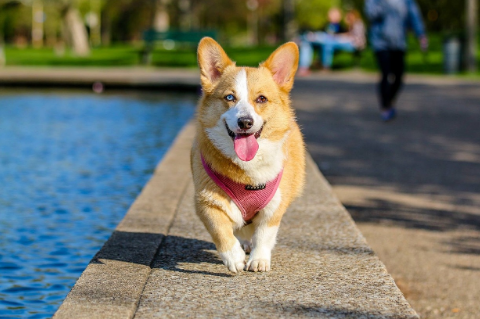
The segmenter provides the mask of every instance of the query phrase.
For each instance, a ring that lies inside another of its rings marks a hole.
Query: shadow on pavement
[[[374,199],[363,205],[352,205],[346,204],[345,206],[355,221],[363,222],[393,224],[405,227],[412,228],[423,229],[433,231],[445,231],[454,230],[463,227],[480,231],[480,215],[465,213],[454,212],[445,210],[425,209],[409,206],[407,202],[405,205],[392,203],[384,200]]]
[[[264,306],[271,314],[276,313],[282,314],[284,316],[289,314],[296,316],[303,315],[308,317],[326,318],[326,317],[331,318],[331,317],[338,318],[355,318],[378,319],[400,318],[398,314],[393,314],[371,313],[366,311],[343,309],[339,306],[335,307],[336,306],[326,307],[323,305],[308,304],[304,305],[293,301],[282,303],[265,304]],[[412,316],[404,315],[401,318],[418,318],[417,316],[411,315]]]
[[[382,123],[379,117],[374,83],[360,83],[333,81],[299,81],[292,94],[299,122],[302,128],[311,155],[353,217],[356,222],[387,223],[404,227],[440,231],[446,231],[461,228],[480,230],[480,121],[480,91],[477,85],[449,85],[443,86],[421,85],[409,85],[405,87],[397,104],[399,117],[391,123]],[[347,186],[349,192],[342,196],[342,186]],[[477,249],[466,249],[471,253],[479,254]],[[359,190],[369,190],[366,197]]]
[[[456,253],[467,254],[473,254],[480,255],[480,236],[460,236],[443,243],[448,245],[452,251]],[[480,268],[475,269],[480,271]]]
[[[198,273],[208,275],[224,277],[231,277],[232,275],[225,273],[218,273],[198,270],[191,270],[183,269],[179,266],[184,263],[191,264],[198,264],[203,263],[224,265],[215,252],[215,247],[213,243],[196,239],[173,236],[165,236],[161,234],[142,233],[134,232],[114,231],[112,235],[92,260],[91,263],[102,263],[101,259],[113,260],[144,265],[162,269],[186,273]]]
[[[144,233],[134,232],[114,231],[111,236],[100,250],[94,257],[90,263],[102,263],[100,259],[105,259],[140,264],[146,266],[151,266],[152,259],[165,236],[161,234]]]
[[[234,276],[223,272],[217,273],[209,271],[192,269],[186,269],[182,268],[182,264],[209,264],[222,265],[222,270],[224,270],[223,263],[219,258],[215,251],[216,249],[213,243],[197,239],[174,236],[167,236],[162,244],[159,252],[154,261],[153,268],[157,268],[184,273],[192,273],[215,276],[222,277],[230,277]],[[204,269],[209,267],[201,267]]]

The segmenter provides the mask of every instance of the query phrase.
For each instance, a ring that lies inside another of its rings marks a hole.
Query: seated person
[[[336,50],[341,50],[351,52],[362,50],[365,46],[366,42],[365,35],[365,27],[358,11],[354,10],[349,11],[346,16],[345,21],[348,27],[348,32],[343,32],[340,26],[341,16],[340,10],[336,8],[332,8],[329,12],[329,23],[325,32],[310,32],[302,36],[300,48],[299,76],[307,75],[313,59],[313,51],[314,47],[321,47],[321,60],[324,69],[330,69],[333,62],[333,56]]]

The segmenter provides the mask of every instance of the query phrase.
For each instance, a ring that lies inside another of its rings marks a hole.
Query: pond
[[[159,94],[140,92],[97,95],[75,91],[30,92],[9,90],[0,92],[0,318],[48,318],[52,316],[89,262],[110,235],[142,188],[182,127],[193,115],[197,96],[186,94]]]

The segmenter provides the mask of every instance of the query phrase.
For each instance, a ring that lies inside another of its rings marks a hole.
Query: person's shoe
[[[387,110],[382,110],[381,115],[381,119],[385,122],[387,122],[393,120],[396,116],[396,112],[395,108],[391,108]]]

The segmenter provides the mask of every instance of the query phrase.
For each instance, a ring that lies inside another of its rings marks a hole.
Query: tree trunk
[[[467,15],[466,24],[466,29],[467,33],[466,38],[466,66],[468,72],[476,72],[477,68],[477,30],[478,18],[477,14],[478,6],[477,0],[466,0],[466,17]]]
[[[101,9],[101,5],[100,1],[96,0],[91,0],[90,3],[90,13],[88,24],[89,22],[90,32],[90,42],[92,46],[97,46],[101,45]]]
[[[155,12],[153,22],[153,29],[158,32],[163,32],[168,31],[170,24],[170,20],[168,12],[166,6],[168,2],[167,0],[156,0],[155,8]]]
[[[2,6],[0,4],[0,67],[1,67],[5,66],[6,62],[6,60],[4,50],[4,19],[2,14],[1,16],[2,11],[1,13]]]
[[[64,19],[65,31],[66,31],[64,35],[67,37],[66,41],[72,48],[76,55],[81,56],[87,56],[90,52],[86,27],[85,26],[77,9],[69,6],[64,10],[63,21]]]
[[[295,37],[297,30],[295,22],[295,5],[294,0],[283,0],[283,41],[290,41]]]
[[[190,30],[192,26],[191,5],[191,0],[178,0],[178,4],[180,11],[180,29],[185,31],[186,30]]]
[[[3,42],[0,42],[0,67],[1,67],[5,66],[6,62],[6,60],[3,46]]]
[[[44,28],[44,19],[43,4],[41,0],[34,0],[32,3],[32,31],[31,35],[32,39],[32,44],[34,48],[40,48],[43,46]]]

